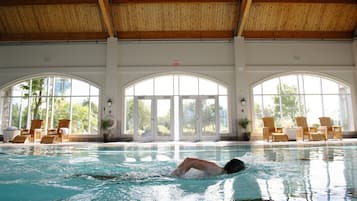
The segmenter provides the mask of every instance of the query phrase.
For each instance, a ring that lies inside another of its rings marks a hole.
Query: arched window
[[[125,105],[124,128],[124,133],[144,136],[149,134],[154,136],[154,140],[164,139],[165,135],[167,140],[173,140],[174,132],[177,139],[182,139],[186,137],[193,139],[206,139],[213,136],[218,136],[215,134],[228,134],[230,130],[229,126],[227,88],[213,81],[199,77],[187,75],[180,75],[165,75],[152,78],[137,82],[125,88]]]
[[[351,100],[351,91],[349,87],[337,81],[326,78],[320,76],[304,74],[293,74],[295,75],[290,75],[273,78],[255,86],[253,89],[254,103],[254,109],[255,127],[256,131],[261,131],[262,125],[261,118],[265,116],[274,116],[277,126],[288,127],[293,127],[295,124],[295,116],[306,116],[309,126],[317,126],[320,124],[318,118],[324,116],[332,117],[331,118],[334,124],[343,126],[343,130],[354,130]]]
[[[0,101],[2,109],[2,127],[14,126],[22,129],[30,127],[30,123],[32,119],[42,119],[44,128],[56,128],[58,124],[59,119],[71,119],[70,134],[98,134],[98,116],[99,92],[98,88],[83,81],[66,77],[50,76],[45,77],[38,77],[27,80],[6,88],[1,91],[1,99]]]

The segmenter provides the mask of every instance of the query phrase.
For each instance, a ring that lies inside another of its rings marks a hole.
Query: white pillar
[[[119,104],[118,97],[118,86],[117,61],[118,43],[117,38],[111,37],[107,39],[106,59],[105,82],[104,97],[103,101],[103,105],[105,109],[104,112],[104,117],[108,115],[112,115],[117,123],[118,121],[118,106],[119,108],[118,102]],[[119,136],[118,123],[116,129],[112,129],[112,136],[110,137],[115,137]],[[112,102],[112,106],[108,106],[108,102],[109,98]]]
[[[353,106],[354,110],[352,111],[356,111],[357,109],[357,77],[357,38],[354,38],[353,42],[352,43],[352,51],[353,57],[355,68],[355,79],[354,92],[354,96],[352,98],[353,102]],[[355,112],[354,113],[354,127],[356,131],[357,125],[357,116]]]
[[[235,70],[236,92],[237,118],[236,123],[238,132],[241,130],[238,124],[239,119],[246,117],[251,120],[250,109],[251,98],[250,93],[250,85],[247,81],[247,77],[248,75],[246,71],[246,45],[245,41],[243,37],[235,37],[234,40],[234,48]],[[240,101],[244,98],[247,104],[243,106]],[[242,137],[241,133],[239,132],[239,137]]]

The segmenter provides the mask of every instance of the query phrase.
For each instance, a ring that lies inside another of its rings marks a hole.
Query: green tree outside
[[[41,105],[43,101],[43,93],[45,90],[45,85],[44,87],[45,82],[45,78],[39,78],[37,79],[32,79],[32,83],[29,82],[31,81],[27,81],[23,84],[21,86],[24,92],[24,98],[26,99],[30,97],[31,96],[32,98],[32,104],[31,108],[33,108],[32,112],[33,116],[32,119],[40,119],[40,115],[39,110]],[[30,93],[30,87],[31,89],[31,95]]]
[[[293,123],[297,114],[299,114],[300,108],[299,100],[297,95],[298,93],[297,88],[286,84],[282,84],[280,88],[280,95],[276,95],[273,97],[274,103],[274,117],[276,120],[281,119],[291,120]],[[278,91],[279,89],[279,85],[277,85]]]

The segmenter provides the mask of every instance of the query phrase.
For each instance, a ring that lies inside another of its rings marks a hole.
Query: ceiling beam
[[[237,36],[239,25],[240,20],[241,16],[242,13],[240,9],[242,8],[242,1],[238,1],[237,4],[237,9],[236,16],[235,21],[236,19],[235,23],[234,32],[234,36]]]
[[[253,0],[253,3],[259,2],[268,3],[334,3],[339,4],[337,3],[346,4],[357,4],[357,1],[355,0]]]
[[[213,2],[236,2],[239,0],[112,0],[113,5],[115,3],[177,3],[181,2],[185,3],[200,2],[206,3]]]
[[[241,36],[244,30],[244,27],[248,17],[250,8],[251,6],[252,0],[242,0],[240,11],[240,16],[237,34],[234,36]]]
[[[352,39],[353,37],[353,32],[336,32],[328,31],[330,32],[316,31],[244,31],[243,34],[244,38],[265,38],[288,39],[286,38],[293,39]]]
[[[104,22],[107,32],[110,37],[114,37],[113,25],[113,21],[111,8],[109,4],[108,0],[98,0],[99,5],[101,12],[102,18]]]
[[[42,5],[59,4],[97,4],[97,0],[0,0],[0,6],[9,6],[28,5]]]
[[[19,33],[4,34],[0,33],[0,41],[72,41],[79,40],[83,41],[92,40],[106,40],[106,36],[107,37],[105,32],[74,32],[72,33],[23,33],[17,34]]]
[[[118,38],[121,39],[198,39],[196,38],[203,39],[222,39],[233,38],[233,32],[231,31],[136,31],[132,32],[128,31],[130,32],[118,32]]]

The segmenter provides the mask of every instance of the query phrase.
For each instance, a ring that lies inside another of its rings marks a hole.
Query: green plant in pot
[[[102,119],[101,122],[101,127],[103,131],[103,141],[106,142],[108,141],[108,137],[109,137],[111,131],[109,130],[112,128],[114,124],[114,120],[112,119]]]
[[[243,135],[245,140],[249,140],[250,138],[250,131],[248,131],[248,126],[250,122],[250,120],[249,119],[245,117],[245,118],[240,119],[239,122],[238,122],[241,127],[242,127],[243,131]]]

